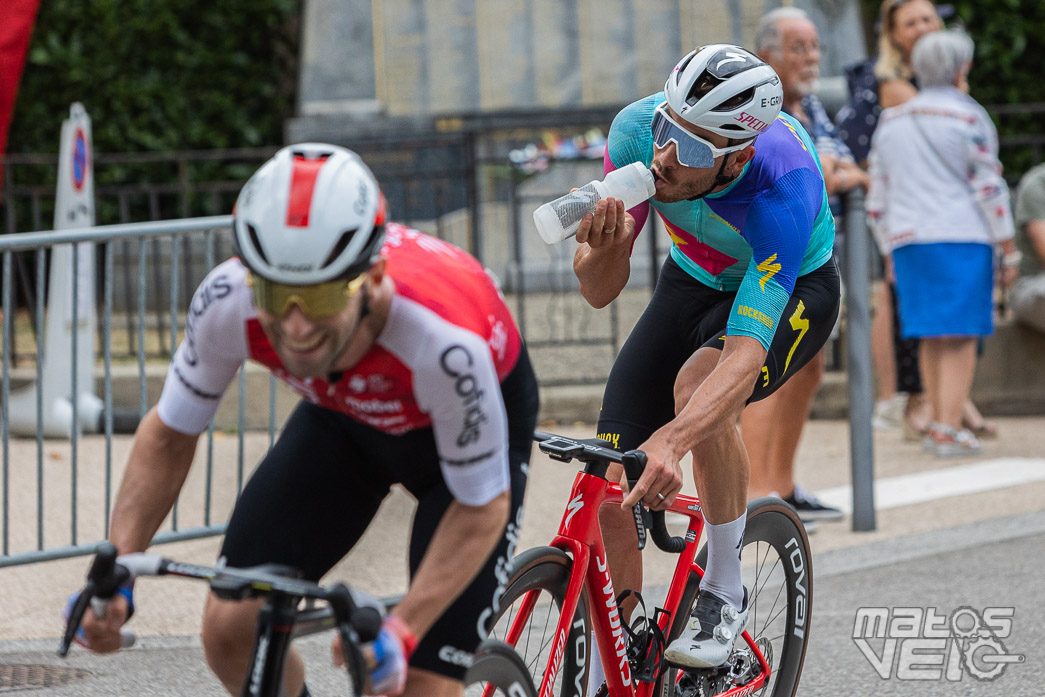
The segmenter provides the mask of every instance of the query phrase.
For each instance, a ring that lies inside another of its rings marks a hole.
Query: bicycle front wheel
[[[769,664],[770,674],[766,685],[755,694],[767,697],[793,697],[797,690],[808,643],[812,595],[811,556],[804,527],[794,510],[780,499],[765,497],[749,502],[742,555],[744,584],[749,594],[749,615],[747,631]],[[731,678],[720,672],[694,671],[682,677],[674,666],[665,672],[661,696],[672,697],[694,694],[697,687],[704,694],[718,694],[739,684],[746,684],[759,675],[758,665],[744,641],[739,639],[730,661],[739,677]],[[672,622],[669,642],[679,636],[695,603],[699,580],[694,573],[690,578],[677,615]],[[702,568],[706,566],[707,548],[705,544],[695,560]]]
[[[521,659],[534,686],[539,687],[551,658],[551,650],[572,567],[572,559],[561,550],[551,547],[538,547],[524,552],[514,558],[509,569],[509,577],[492,622],[490,635],[495,639],[506,640],[510,629],[517,620],[523,623],[521,635],[511,644]],[[590,634],[587,595],[582,589],[567,636],[553,694],[562,697],[585,697],[588,661],[588,647]]]
[[[465,676],[465,697],[536,697],[536,690],[531,677],[521,658],[509,645],[494,639],[487,639],[482,642],[474,655],[473,661]]]

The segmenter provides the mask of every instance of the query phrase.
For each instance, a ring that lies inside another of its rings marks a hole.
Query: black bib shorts
[[[317,581],[349,552],[370,524],[392,484],[400,484],[418,499],[409,546],[409,571],[414,575],[439,523],[453,499],[441,475],[432,429],[420,429],[397,436],[378,431],[338,412],[303,401],[294,410],[280,436],[248,482],[234,508],[220,553],[231,567],[248,567],[268,563],[286,564],[302,570],[306,579]],[[506,578],[505,569],[515,550],[538,405],[537,383],[524,346],[516,366],[500,385],[508,417],[511,509],[504,535],[475,580],[455,600],[417,646],[409,664],[458,680],[463,679],[470,655],[489,631],[483,624]]]
[[[698,282],[669,257],[662,268],[653,296],[614,362],[606,385],[597,433],[619,450],[636,449],[656,430],[674,418],[674,383],[683,364],[701,347],[722,348],[728,319],[737,293],[716,290]],[[840,302],[840,280],[835,262],[831,260],[815,270],[799,277],[773,337],[763,368],[755,382],[748,403],[764,399],[813,358],[829,339],[838,315]]]

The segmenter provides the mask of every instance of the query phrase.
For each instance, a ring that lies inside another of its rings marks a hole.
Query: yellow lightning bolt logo
[[[765,285],[767,281],[780,271],[781,267],[780,263],[774,263],[777,257],[776,253],[775,253],[757,265],[757,270],[765,274],[759,280],[760,286],[763,292],[765,291]]]
[[[668,233],[674,244],[680,246],[689,244],[688,242],[679,237],[670,226],[666,226]]]
[[[792,329],[799,333],[795,341],[789,352],[785,362],[784,372],[786,373],[794,353],[798,345],[810,327],[810,322],[808,318],[801,317],[805,309],[804,302],[800,300],[795,311],[789,319]]]

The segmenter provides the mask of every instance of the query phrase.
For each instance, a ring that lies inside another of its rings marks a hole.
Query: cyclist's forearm
[[[625,245],[595,249],[586,244],[582,244],[577,251],[574,262],[574,271],[579,281],[581,294],[590,305],[598,309],[604,307],[617,297],[630,278],[630,247]]]
[[[182,487],[192,462],[198,437],[179,433],[165,426],[157,415],[155,408],[148,412],[137,430],[128,463],[113,508],[109,537],[121,554],[145,550],[174,503]]]
[[[506,491],[486,505],[475,507],[453,502],[443,516],[406,594],[394,612],[410,626],[420,639],[477,575],[502,537],[509,516],[510,494]]]

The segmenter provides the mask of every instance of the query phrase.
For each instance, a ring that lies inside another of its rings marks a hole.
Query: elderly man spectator
[[[1013,263],[1019,263],[1020,277],[1010,293],[1009,299],[1015,318],[1020,322],[1045,333],[1045,164],[1030,169],[1020,181],[1017,193],[1015,210],[1017,255],[1013,259]]]
[[[828,195],[838,195],[858,185],[867,187],[867,175],[856,163],[849,149],[837,134],[835,127],[815,93],[819,82],[821,53],[818,29],[803,10],[793,7],[782,7],[769,12],[762,17],[756,29],[755,43],[756,53],[774,68],[780,78],[783,92],[783,110],[800,121],[812,137],[822,168]]]
[[[822,168],[825,186],[834,210],[839,207],[839,194],[855,186],[867,184],[867,176],[855,163],[846,145],[838,138],[834,126],[814,92],[818,82],[820,66],[820,46],[817,28],[804,12],[797,8],[779,8],[768,13],[760,20],[756,32],[755,47],[759,57],[773,67],[780,79],[783,96],[782,110],[797,119],[811,135]],[[792,504],[812,532],[814,521],[842,519],[843,511],[825,505],[794,481],[794,462],[806,420],[826,367],[822,350],[776,392],[765,399],[748,405],[741,416],[741,428],[751,464],[748,498],[770,494],[780,496]]]
[[[1001,175],[996,130],[983,108],[968,95],[967,74],[972,62],[973,42],[962,32],[940,31],[924,35],[914,47],[911,62],[922,91],[904,104],[885,110],[871,143],[871,185],[867,201],[870,221],[883,252],[892,253],[903,338],[921,338],[919,356],[923,383],[934,415],[924,445],[939,456],[970,455],[981,451],[978,439],[961,421],[975,371],[977,338],[993,333],[992,293],[994,278],[994,244],[1003,250],[1001,282],[1009,286],[1016,279],[1018,259],[1014,241],[1008,189]]]

